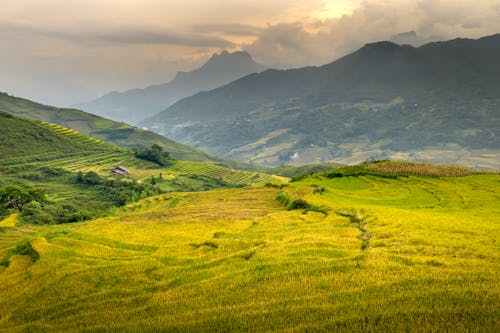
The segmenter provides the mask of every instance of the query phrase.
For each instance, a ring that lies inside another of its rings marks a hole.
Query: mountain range
[[[385,158],[401,158],[447,163],[460,163],[478,167],[498,166],[500,142],[500,34],[477,39],[459,39],[430,43],[417,48],[388,42],[369,43],[355,52],[327,65],[287,70],[270,70],[249,75],[219,88],[180,100],[165,110],[140,124],[179,141],[219,155],[244,161],[272,165],[287,163],[318,163],[328,161],[353,163],[365,160]]]
[[[93,101],[76,106],[88,112],[115,120],[133,124],[157,113],[179,100],[199,92],[216,88],[249,74],[262,71],[265,67],[255,62],[247,52],[239,51],[232,53],[225,51],[219,54],[214,54],[203,66],[190,72],[178,72],[175,78],[170,82],[158,85],[153,85],[143,89],[134,89],[123,92],[111,92]]]

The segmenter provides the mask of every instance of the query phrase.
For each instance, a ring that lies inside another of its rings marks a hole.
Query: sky
[[[0,0],[0,91],[56,106],[69,106],[93,99],[110,91],[119,91],[167,82],[179,71],[188,71],[200,66],[215,52],[243,50],[248,51],[256,61],[269,67],[286,68],[325,64],[345,55],[370,42],[385,40],[418,46],[431,41],[446,40],[459,37],[476,38],[500,32],[500,0],[246,0]]]

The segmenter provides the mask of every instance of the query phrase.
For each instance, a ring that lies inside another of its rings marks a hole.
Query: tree
[[[4,206],[6,208],[13,208],[21,211],[25,205],[33,201],[41,202],[45,201],[45,195],[42,189],[36,188],[27,189],[20,186],[15,185],[11,185],[0,189],[0,201]]]
[[[136,157],[146,160],[151,161],[163,166],[167,166],[170,165],[170,153],[164,152],[162,147],[154,143],[150,148],[145,148],[141,149],[137,148],[134,149],[134,153]]]
[[[95,185],[102,183],[101,179],[98,174],[92,171],[90,171],[84,174],[80,171],[77,175],[76,180],[77,183]]]

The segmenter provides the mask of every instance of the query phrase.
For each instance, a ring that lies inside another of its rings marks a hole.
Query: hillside
[[[49,211],[62,220],[79,212],[78,218],[86,219],[108,213],[113,206],[120,206],[155,194],[178,191],[198,191],[224,187],[261,186],[269,182],[287,181],[286,178],[259,173],[236,170],[208,163],[185,161],[170,161],[171,165],[161,166],[153,162],[137,158],[133,152],[55,124],[26,119],[0,111],[0,191],[12,185],[27,189],[33,188],[42,190],[47,196],[47,202],[41,202],[44,212]],[[128,172],[127,176],[111,177],[111,171],[119,166],[124,167]],[[0,203],[0,219],[15,211],[7,210]],[[26,215],[23,209],[20,216]]]
[[[204,152],[176,142],[156,133],[131,126],[122,122],[117,122],[75,109],[57,108],[40,104],[24,99],[8,95],[0,92],[0,111],[6,112],[28,118],[53,123],[125,148],[130,148],[140,146],[148,147],[153,144],[158,144],[166,151],[170,152],[173,158],[181,160],[215,163],[234,168],[245,169],[257,169],[248,165],[210,155]]]
[[[413,171],[404,176],[382,173],[379,168],[389,171],[392,165],[387,162],[371,171],[369,166],[329,171],[306,177],[283,188],[225,189],[207,192],[172,193],[146,199],[121,209],[115,215],[88,222],[49,227],[39,226],[13,227],[4,222],[0,235],[0,291],[0,327],[7,332],[36,331],[182,331],[210,332],[229,331],[440,331],[461,332],[474,331],[495,332],[500,328],[498,273],[500,268],[498,252],[500,179],[498,175],[473,175],[455,178],[420,176]],[[426,166],[425,172],[442,172],[448,170]],[[420,174],[422,166],[405,165]],[[395,164],[395,171],[400,173],[401,165]]]
[[[179,100],[201,91],[211,90],[252,73],[263,71],[265,67],[256,63],[248,53],[239,51],[232,53],[225,51],[220,54],[215,54],[202,66],[190,72],[179,72],[173,80],[165,84],[155,85],[142,89],[134,89],[122,92],[111,92],[93,101],[77,106],[86,111],[112,119],[132,124],[136,124],[148,117],[152,116]]]
[[[79,135],[74,131],[45,123],[20,118],[0,111],[0,134],[1,138],[0,153],[1,159],[4,160],[11,158],[19,159],[34,156],[41,158],[46,155],[61,155],[74,153],[81,154],[88,154],[101,153],[107,151],[120,151],[120,149],[96,139]]]
[[[209,92],[203,92],[182,100],[141,124],[182,142],[225,157],[271,165],[317,163],[329,161],[352,163],[370,159],[397,158],[459,164],[488,168],[496,168],[500,160],[500,115],[498,111],[500,100],[500,34],[475,40],[461,39],[428,44],[418,48],[386,42],[368,44],[354,53],[327,65],[289,70],[271,70],[251,75]]]
[[[257,172],[251,172],[228,168],[210,163],[179,160],[166,167],[135,157],[133,152],[95,138],[81,134],[76,131],[55,124],[22,118],[0,111],[0,170],[7,175],[11,174],[16,177],[46,168],[58,168],[74,173],[80,171],[85,172],[92,171],[104,176],[108,176],[110,171],[118,165],[124,165],[129,171],[129,176],[136,181],[141,181],[153,176],[157,176],[161,173],[168,178],[168,182],[181,184],[191,178],[191,183],[187,181],[186,186],[172,189],[192,190],[191,185],[202,190],[204,182],[210,180],[219,187],[228,186],[259,186],[271,181],[286,180],[286,177],[275,176]],[[200,186],[192,185],[199,182]]]

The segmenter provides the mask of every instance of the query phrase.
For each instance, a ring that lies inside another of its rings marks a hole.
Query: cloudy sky
[[[0,90],[52,105],[65,106],[92,99],[112,90],[122,90],[169,81],[178,70],[192,70],[208,59],[214,52],[244,50],[250,52],[256,61],[266,65],[281,68],[324,64],[351,52],[368,42],[387,40],[418,45],[431,41],[462,37],[475,38],[500,32],[500,0],[206,0],[0,0],[0,37],[2,42],[0,56]]]

